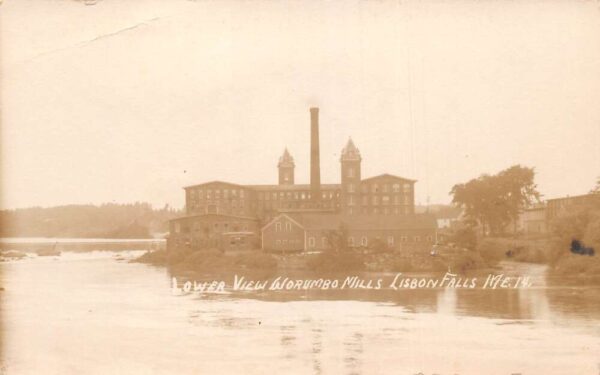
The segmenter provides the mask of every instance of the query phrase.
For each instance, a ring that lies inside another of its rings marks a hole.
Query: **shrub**
[[[323,252],[323,253],[310,257],[307,262],[308,268],[315,271],[326,272],[342,272],[359,271],[365,268],[363,257],[359,254],[352,252]]]
[[[277,261],[272,255],[259,252],[253,252],[249,253],[239,254],[235,256],[233,261],[235,265],[245,267],[251,269],[275,269],[277,266]]]
[[[454,243],[460,247],[465,248],[470,250],[474,250],[477,245],[477,237],[474,230],[469,227],[465,228],[462,228],[458,230],[450,237],[449,242]]]

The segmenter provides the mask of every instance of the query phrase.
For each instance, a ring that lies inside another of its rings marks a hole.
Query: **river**
[[[2,329],[0,374],[374,374],[524,374],[600,374],[600,290],[593,288],[551,286],[545,281],[543,265],[505,264],[506,272],[531,275],[533,283],[532,288],[503,290],[458,290],[452,289],[299,293],[246,294],[172,295],[171,278],[166,269],[125,261],[139,255],[140,251],[112,252],[65,252],[59,257],[30,256],[25,259],[3,263],[0,276]]]

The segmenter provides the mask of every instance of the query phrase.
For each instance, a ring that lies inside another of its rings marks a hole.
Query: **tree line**
[[[103,238],[149,238],[156,234],[164,233],[168,231],[167,221],[181,214],[181,211],[171,208],[167,205],[159,209],[155,209],[148,203],[137,202],[130,204],[122,204],[108,203],[100,205],[67,205],[44,208],[38,207],[0,211],[0,237],[48,237]]]

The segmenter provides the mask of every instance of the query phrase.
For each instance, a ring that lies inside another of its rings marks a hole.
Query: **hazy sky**
[[[1,6],[2,206],[6,208],[82,203],[149,201],[155,205],[183,206],[183,186],[216,179],[245,184],[277,183],[277,159],[286,145],[296,160],[296,182],[309,182],[309,105],[321,107],[321,165],[323,182],[339,183],[339,153],[350,135],[362,153],[364,178],[384,172],[417,179],[416,202],[447,203],[452,185],[518,163],[536,168],[538,188],[547,198],[588,192],[600,174],[600,4],[592,1],[368,1],[303,2],[102,0],[91,7],[77,1],[5,1]]]

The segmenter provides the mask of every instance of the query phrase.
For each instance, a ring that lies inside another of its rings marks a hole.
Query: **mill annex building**
[[[350,138],[341,153],[341,180],[339,184],[322,184],[320,175],[319,122],[319,108],[310,108],[311,137],[310,154],[310,184],[296,184],[294,176],[295,162],[286,148],[278,163],[279,183],[275,185],[243,185],[219,181],[213,181],[185,187],[186,209],[185,216],[170,220],[170,232],[167,242],[168,249],[183,247],[198,249],[209,248],[219,248],[223,250],[242,249],[261,249],[274,252],[321,251],[331,246],[333,232],[341,236],[349,247],[367,247],[376,243],[398,250],[407,250],[427,248],[436,240],[436,222],[433,217],[423,214],[415,214],[414,194],[416,181],[391,174],[384,174],[368,178],[361,178],[361,153]]]

